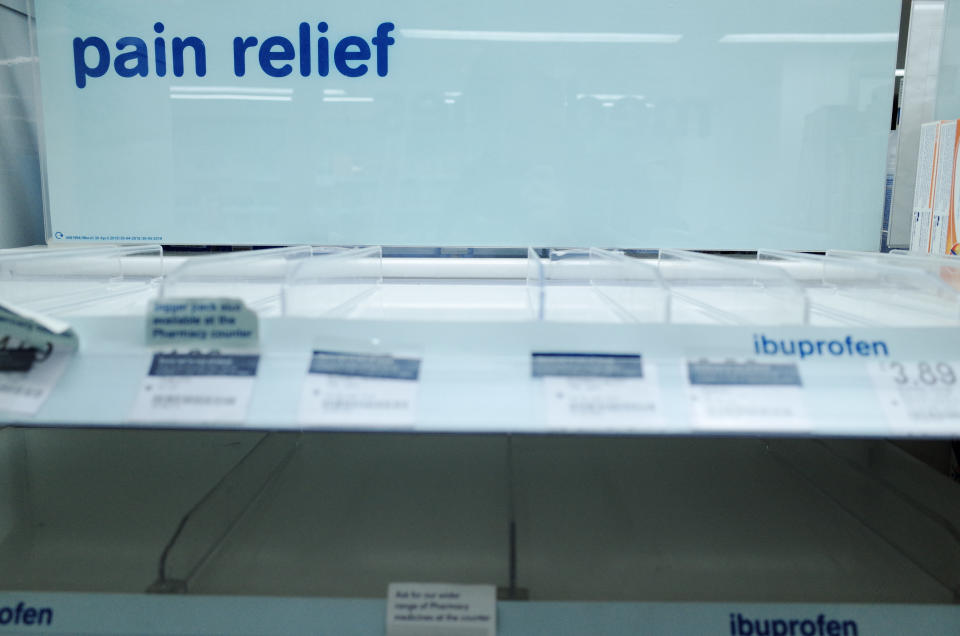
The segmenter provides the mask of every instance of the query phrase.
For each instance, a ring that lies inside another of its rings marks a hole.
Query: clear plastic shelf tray
[[[495,259],[395,258],[383,259],[381,247],[366,247],[347,250],[303,263],[294,270],[284,290],[285,315],[292,316],[384,320],[500,321],[527,320],[529,315],[520,284],[523,278],[509,277],[513,272],[513,260],[505,267]]]
[[[776,267],[751,260],[705,254],[677,249],[662,249],[659,256],[659,272],[672,293],[671,322],[683,324],[784,325],[802,325],[808,322],[808,302],[802,288],[786,273]]]
[[[116,246],[111,245],[53,249],[41,247],[0,251],[0,299],[32,310],[57,316],[80,315],[100,315],[142,313],[149,299],[153,297],[164,274],[163,250],[160,245]]]
[[[577,322],[618,322],[663,323],[670,319],[670,295],[655,265],[627,256],[620,252],[595,248],[585,249],[551,250],[542,258],[533,248],[528,251],[527,274],[527,287],[531,316],[538,320]]]
[[[316,317],[347,317],[354,313],[359,305],[376,293],[383,280],[382,248],[374,247],[341,249],[329,248],[325,251],[315,252],[314,257],[301,260],[291,272],[283,287],[283,313],[287,316]]]
[[[188,259],[164,278],[160,293],[161,297],[229,297],[242,299],[247,307],[263,316],[278,316],[283,314],[283,287],[297,265],[315,255],[329,253],[331,248],[314,248],[310,246],[295,246],[236,252]]]
[[[804,289],[811,305],[811,320],[813,324],[830,325],[845,324],[879,326],[932,326],[957,324],[960,317],[960,296],[940,279],[921,268],[905,267],[904,257],[889,257],[879,254],[874,258],[858,258],[832,253],[824,256],[777,250],[757,250],[758,262],[778,265],[791,275]]]
[[[941,280],[949,286],[960,291],[960,256],[936,255],[916,254],[901,250],[893,250],[888,253],[860,252],[841,250],[829,250],[827,255],[836,257],[871,261],[887,265],[920,269]]]

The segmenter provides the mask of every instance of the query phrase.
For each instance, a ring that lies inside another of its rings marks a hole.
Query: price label
[[[541,379],[542,383],[547,425],[551,428],[575,430],[618,431],[660,427],[662,423],[659,388],[655,366],[645,362],[640,354],[568,353],[532,353],[532,377]]]
[[[417,358],[387,355],[324,351],[313,351],[310,367],[303,386],[299,411],[299,422],[306,425],[362,425],[412,427],[415,423],[421,361]]]
[[[158,353],[153,356],[147,377],[143,380],[129,419],[136,422],[163,423],[242,423],[245,419],[256,376],[259,359],[257,354],[233,354],[192,352],[188,353]]]
[[[914,432],[925,429],[940,432],[946,430],[955,431],[960,429],[960,388],[957,381],[960,376],[960,363],[949,361],[884,361],[870,363],[868,369],[881,403],[893,427],[903,432]]]
[[[40,351],[34,348],[17,348],[17,344],[10,348],[10,339],[4,338],[0,340],[0,410],[27,415],[35,415],[49,396],[72,356],[71,352],[56,352],[53,346]]]
[[[78,346],[78,338],[67,323],[20,308],[5,304],[0,305],[0,410],[19,414],[32,415],[36,414],[49,395]]]
[[[496,636],[496,588],[492,585],[464,585],[440,583],[391,583],[388,587],[386,613],[386,636]]]
[[[752,360],[699,360],[687,362],[686,376],[692,424],[697,428],[736,431],[741,430],[788,431],[810,430],[803,403],[802,382],[796,363],[763,363]]]

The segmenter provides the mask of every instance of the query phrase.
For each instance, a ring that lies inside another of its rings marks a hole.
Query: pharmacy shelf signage
[[[0,633],[107,636],[136,633],[142,636],[199,636],[207,634],[230,634],[240,636],[270,633],[297,635],[334,634],[385,634],[387,613],[383,599],[333,599],[46,593],[0,593]],[[960,608],[950,605],[692,603],[502,602],[496,603],[496,634],[509,636],[532,633],[630,635],[649,633],[667,636],[695,634],[714,636],[900,636],[904,634],[924,634],[928,636],[955,636],[960,625]]]
[[[420,0],[327,3],[212,0],[200,4],[143,0],[36,0],[36,28],[42,95],[49,240],[56,243],[285,244],[432,246],[566,246],[738,248],[874,249],[880,233],[883,178],[901,3],[897,0],[803,0],[763,3],[754,0],[560,3],[543,0],[444,5]]]

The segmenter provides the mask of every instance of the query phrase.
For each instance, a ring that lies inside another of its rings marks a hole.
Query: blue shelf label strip
[[[593,377],[616,378],[643,378],[643,369],[642,356],[638,354],[565,353],[533,352],[531,372],[533,378],[552,377]]]
[[[796,363],[774,363],[738,362],[731,361],[719,362],[698,361],[688,363],[688,377],[691,385],[748,386],[803,386]]]
[[[385,354],[362,354],[314,350],[309,370],[310,374],[323,374],[372,378],[406,380],[418,381],[421,361],[415,358],[408,358],[396,357]]]
[[[259,359],[259,355],[252,354],[188,353],[158,353],[154,355],[148,375],[160,377],[187,376],[195,377],[202,376],[251,377],[256,376]]]

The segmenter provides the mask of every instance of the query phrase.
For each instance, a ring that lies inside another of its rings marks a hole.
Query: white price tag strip
[[[51,392],[73,355],[67,352],[44,354],[30,348],[22,350],[0,350],[0,410],[27,415],[36,414]]]
[[[299,417],[300,424],[334,425],[413,426],[416,420],[416,408],[419,386],[420,358],[396,357],[389,355],[352,353],[314,350],[309,370],[305,380],[300,402]]]
[[[147,377],[143,380],[129,419],[136,422],[165,423],[242,423],[245,419],[259,363],[259,355],[247,353],[155,353]]]
[[[436,583],[391,583],[388,587],[386,621],[386,636],[496,636],[496,588],[492,585],[463,585]]]
[[[735,431],[744,430],[810,430],[803,403],[802,382],[796,363],[764,363],[751,360],[698,360],[687,362],[686,377],[689,396],[690,413],[693,425],[699,428]]]
[[[531,359],[531,377],[542,379],[547,425],[551,428],[585,430],[632,430],[660,425],[662,421],[659,389],[653,365],[645,364],[641,355],[636,354],[534,352]]]
[[[960,377],[960,361],[884,361],[868,363],[868,370],[883,408],[888,417],[892,429],[900,433],[923,432],[954,432],[960,428],[960,387],[957,382]]]

